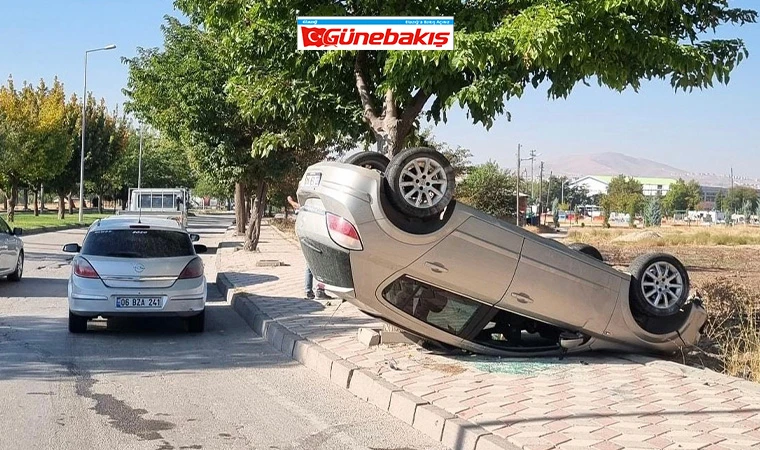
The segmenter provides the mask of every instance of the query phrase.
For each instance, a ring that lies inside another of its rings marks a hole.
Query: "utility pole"
[[[542,213],[543,213],[542,202],[543,172],[544,161],[541,161],[540,164],[539,190],[539,198],[538,196],[539,201],[538,208],[539,220],[539,224],[541,223],[540,221]]]
[[[521,144],[518,144],[517,153],[517,160],[516,183],[516,226],[520,227],[520,187],[519,189],[520,183],[520,173],[521,155],[520,157]]]
[[[733,206],[733,199],[732,194],[734,186],[733,168],[731,168],[730,171],[730,185],[729,198],[731,199],[731,203]],[[735,213],[735,208],[732,212],[732,214]]]
[[[548,180],[548,187],[546,197],[546,201],[547,209],[551,203],[550,200],[551,191],[552,171],[550,171],[550,176]],[[545,217],[544,221],[544,225],[546,225],[547,220]]]
[[[530,154],[531,166],[531,201],[535,198],[534,187],[534,174],[533,170],[534,162],[536,156],[536,150],[534,149],[535,150],[531,150]]]

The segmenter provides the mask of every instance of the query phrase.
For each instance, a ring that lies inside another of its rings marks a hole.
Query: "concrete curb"
[[[23,230],[23,233],[21,237],[35,235],[52,232],[63,231],[72,229],[85,228],[89,227],[89,224],[85,225],[75,224],[68,225],[49,227],[41,227],[30,230]]]
[[[223,273],[218,273],[216,281],[219,290],[233,308],[254,331],[266,340],[278,350],[363,400],[374,405],[454,450],[494,450],[499,449],[514,450],[518,447],[467,420],[461,419],[383,379],[368,370],[362,369],[283,326],[258,308],[254,295],[238,292]]]

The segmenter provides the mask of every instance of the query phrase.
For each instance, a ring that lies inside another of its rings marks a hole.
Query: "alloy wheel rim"
[[[405,165],[401,172],[399,183],[403,196],[404,201],[408,204],[417,208],[429,208],[441,202],[447,189],[448,183],[445,172],[442,165],[433,159],[428,157],[422,157],[414,159]]]
[[[681,274],[672,263],[660,261],[652,264],[645,270],[641,284],[644,297],[649,304],[658,309],[667,309],[678,302],[684,290],[684,280]]]

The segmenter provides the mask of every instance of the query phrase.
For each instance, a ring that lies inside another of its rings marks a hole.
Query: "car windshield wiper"
[[[119,252],[113,252],[107,253],[101,256],[108,257],[141,257],[142,255],[137,252],[121,251]]]

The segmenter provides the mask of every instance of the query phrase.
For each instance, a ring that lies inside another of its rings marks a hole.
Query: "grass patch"
[[[759,292],[726,277],[720,277],[706,283],[702,287],[706,308],[709,315],[704,337],[700,345],[706,353],[718,355],[724,373],[756,382],[760,382],[760,318],[760,309],[757,303]]]
[[[679,246],[727,246],[750,245],[760,245],[760,229],[753,227],[719,227],[715,226],[708,229],[695,227],[691,228],[657,227],[642,229],[619,230],[611,229],[574,229],[569,231],[568,240],[572,242],[584,242],[592,245],[611,244],[625,246],[643,246],[650,247]],[[612,241],[617,237],[632,233],[641,233],[645,231],[653,231],[659,235],[658,237],[627,241]]]
[[[298,240],[295,231],[295,220],[289,219],[276,218],[272,218],[269,223],[276,228],[292,239]]]
[[[46,211],[38,216],[34,216],[33,212],[16,212],[15,213],[15,221],[8,224],[12,227],[19,227],[25,230],[34,230],[44,228],[55,227],[65,225],[74,225],[78,224],[78,212],[72,215],[67,214],[63,220],[58,219],[57,212]],[[85,213],[83,217],[84,224],[88,226],[99,218],[111,216],[112,214]],[[7,219],[6,214],[2,218]]]

